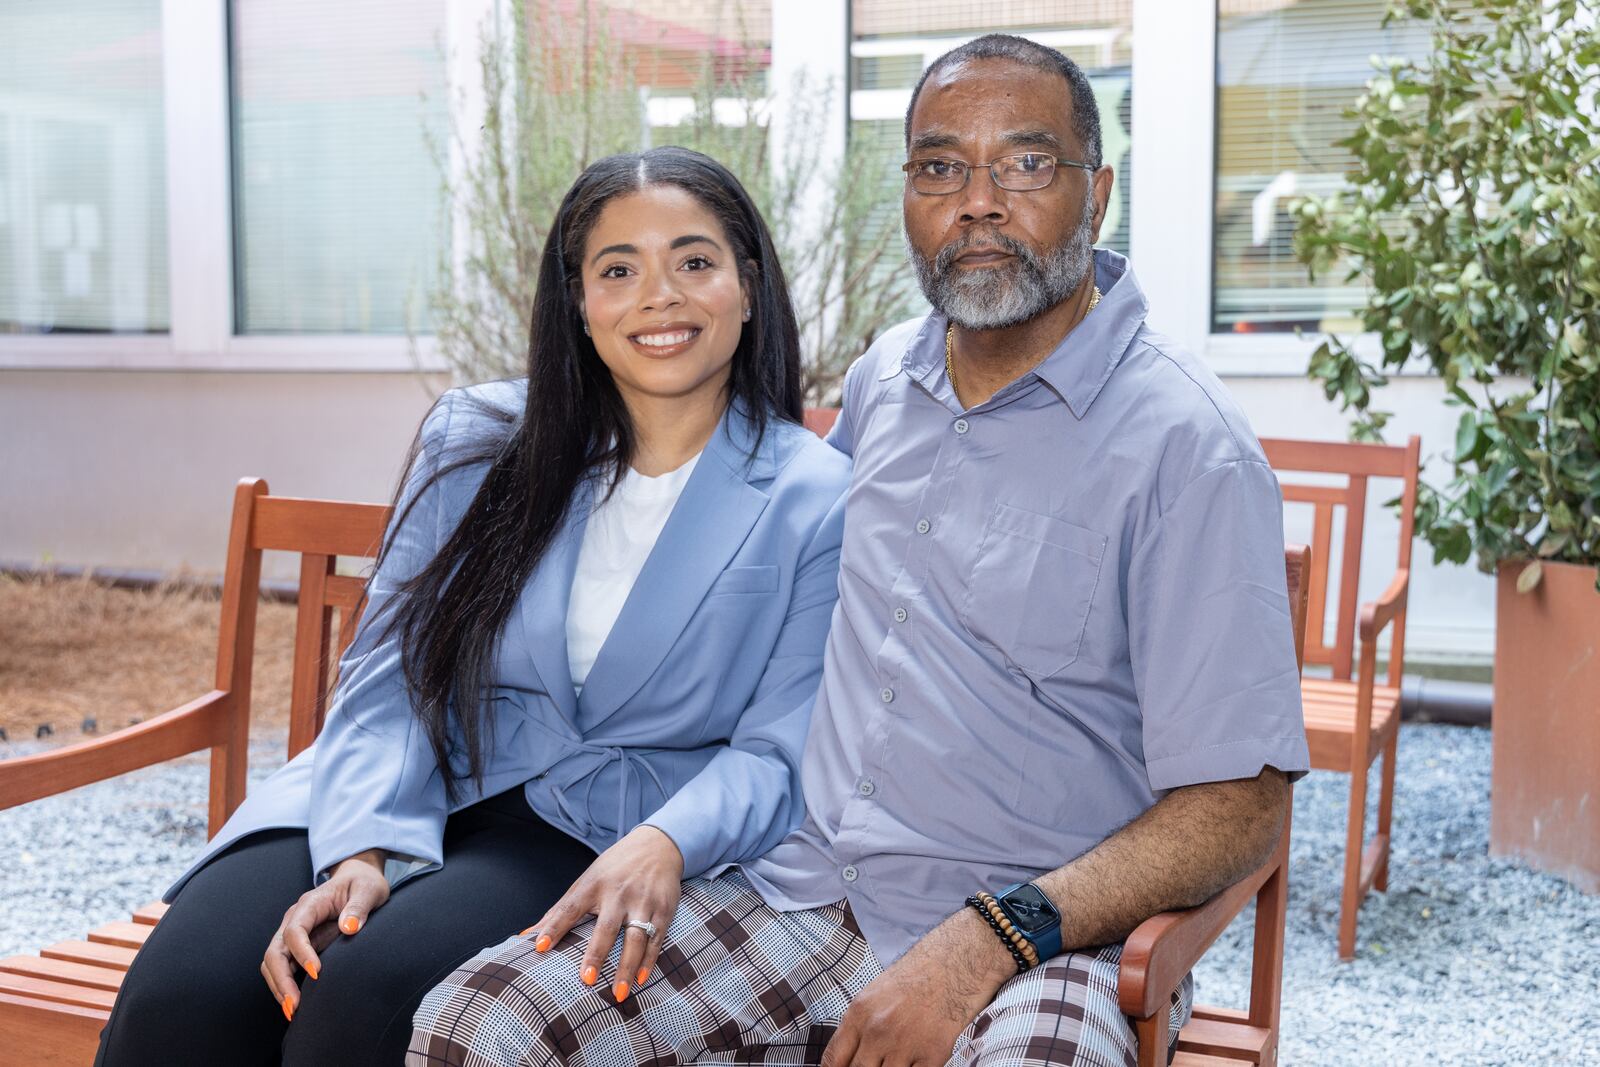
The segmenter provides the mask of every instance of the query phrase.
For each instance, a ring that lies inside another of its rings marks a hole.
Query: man
[[[546,954],[522,938],[487,951],[428,997],[419,1016],[412,1061],[613,1064],[725,1061],[878,1065],[1133,1062],[1135,1038],[1115,999],[1120,940],[1152,913],[1198,904],[1258,866],[1277,843],[1288,780],[1308,769],[1283,572],[1280,495],[1254,436],[1215,378],[1194,358],[1145,326],[1146,301],[1121,256],[1092,250],[1114,179],[1101,161],[1097,110],[1087,78],[1057,51],[994,34],[942,55],[923,76],[908,111],[904,215],[909,251],[934,314],[890,331],[850,370],[832,443],[854,457],[837,606],[802,771],[808,814],[799,828],[758,862],[689,882],[665,942],[630,932],[620,957],[622,983],[640,961],[653,968],[639,988],[596,991],[577,981],[579,959],[604,960],[577,915],[553,915],[540,929],[559,944]],[[1171,1035],[1188,1019],[1187,980],[1171,1011]]]

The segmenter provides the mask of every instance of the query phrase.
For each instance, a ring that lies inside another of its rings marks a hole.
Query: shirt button
[[[881,690],[880,695],[882,702],[887,704],[892,702],[895,695],[893,689],[885,687]]]
[[[864,797],[871,797],[875,792],[875,783],[870,779],[864,779],[858,787],[859,794]]]
[[[963,435],[967,433],[970,427],[968,422],[965,418],[957,420],[954,424],[954,430],[959,435]]]
[[[918,521],[916,525],[916,529],[919,534],[926,534],[930,532],[931,528],[931,522],[925,518]]]
[[[901,607],[895,609],[894,618],[897,623],[904,623],[908,618],[908,613],[906,609]]]
[[[842,871],[842,876],[845,881],[851,883],[855,882],[859,876],[859,870],[853,865],[846,865]]]

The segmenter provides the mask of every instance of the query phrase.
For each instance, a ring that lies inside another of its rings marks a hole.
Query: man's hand
[[[1012,958],[990,928],[971,908],[964,908],[933,929],[855,998],[822,1056],[822,1067],[942,1067],[950,1058],[957,1038],[993,999],[1001,986],[1018,972]]]

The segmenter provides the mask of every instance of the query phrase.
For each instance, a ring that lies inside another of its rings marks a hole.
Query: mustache
[[[936,274],[943,274],[949,271],[957,258],[974,248],[997,248],[1018,258],[1026,267],[1038,267],[1037,258],[1030,249],[1019,241],[996,230],[971,232],[943,247],[935,258],[933,266]]]

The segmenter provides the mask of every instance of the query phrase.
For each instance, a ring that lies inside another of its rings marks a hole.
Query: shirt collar
[[[1125,256],[1107,249],[1094,250],[1095,279],[1103,294],[1100,302],[1030,374],[1049,385],[1081,420],[1087,413],[1148,315],[1148,302]],[[927,317],[908,343],[902,365],[909,374],[931,389],[931,378],[944,367],[944,335],[949,322],[936,311]]]

